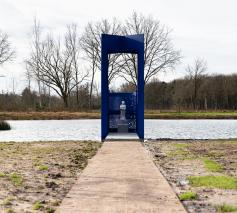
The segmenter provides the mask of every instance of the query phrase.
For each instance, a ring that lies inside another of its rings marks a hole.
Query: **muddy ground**
[[[80,172],[87,164],[88,159],[95,155],[98,149],[102,144],[98,142],[70,142],[42,142],[20,143],[9,142],[5,143],[0,143],[0,213],[5,212],[10,213],[17,212],[21,213],[32,212],[45,212],[50,213],[54,212],[57,207],[65,196],[75,181]]]
[[[0,212],[9,213],[43,212],[50,213],[54,212],[73,184],[81,170],[87,165],[88,159],[95,155],[102,143],[96,142],[70,142],[42,142],[20,143],[9,142],[7,143],[0,143]],[[196,199],[182,201],[188,212],[193,212],[212,213],[221,211],[224,212],[229,208],[217,209],[225,203],[228,207],[237,207],[237,181],[234,183],[235,189],[221,189],[210,187],[194,187],[189,181],[189,177],[194,176],[225,176],[237,178],[237,140],[225,140],[189,141],[177,140],[175,141],[149,141],[144,144],[153,156],[156,164],[171,185],[178,196],[185,192],[192,192],[197,194]],[[219,171],[211,171],[205,165],[204,160],[208,160],[215,163],[214,166]]]
[[[237,179],[233,184],[236,189],[221,189],[210,186],[195,187],[189,182],[189,177],[196,176],[225,176],[237,178],[237,140],[204,140],[200,141],[196,140],[184,141],[181,140],[177,141],[150,141],[145,143],[145,145],[151,152],[157,166],[162,172],[178,196],[185,192],[192,192],[197,194],[197,197],[189,200],[182,201],[188,212],[203,212],[207,213],[235,211],[236,213],[237,203]],[[214,162],[214,168],[218,171],[211,171],[213,168],[208,169],[204,162],[206,160]]]

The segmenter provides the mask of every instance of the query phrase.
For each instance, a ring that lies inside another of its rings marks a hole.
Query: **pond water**
[[[8,121],[12,127],[12,130],[8,131],[0,131],[0,141],[39,141],[62,140],[100,140],[100,120],[55,120],[13,121]],[[145,138],[148,139],[168,138],[173,139],[222,139],[237,138],[237,120],[149,120],[145,120]]]

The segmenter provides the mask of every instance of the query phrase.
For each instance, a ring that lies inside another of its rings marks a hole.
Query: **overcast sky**
[[[16,48],[17,56],[14,63],[5,65],[0,68],[0,75],[5,75],[5,78],[0,78],[0,89],[11,91],[14,78],[16,90],[20,91],[26,84],[24,73],[24,65],[23,60],[26,59],[29,53],[29,36],[35,15],[40,21],[42,26],[52,32],[63,34],[66,25],[73,23],[77,23],[81,31],[88,22],[99,20],[103,18],[110,18],[115,17],[122,20],[129,16],[134,11],[147,15],[151,15],[158,19],[173,30],[172,35],[173,42],[176,48],[181,50],[183,57],[182,64],[178,66],[174,73],[170,73],[160,76],[160,80],[168,81],[184,75],[184,68],[188,63],[192,63],[195,57],[201,57],[207,60],[209,73],[237,73],[237,65],[237,0],[150,0],[120,0],[116,1],[106,0],[97,1],[93,0],[21,0],[0,0],[0,29],[9,34],[12,45]]]

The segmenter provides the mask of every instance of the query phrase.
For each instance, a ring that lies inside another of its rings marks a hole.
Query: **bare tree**
[[[74,70],[75,73],[74,78],[73,80],[75,81],[76,89],[76,94],[77,106],[79,106],[79,85],[89,76],[89,72],[83,73],[80,72],[79,67],[78,60],[79,62],[79,51],[80,39],[78,35],[77,25],[73,24],[67,27],[67,32],[65,36],[65,44],[68,51],[69,51],[68,54],[72,54],[72,66]]]
[[[33,77],[33,73],[30,66],[26,63],[25,64],[26,68],[25,66],[26,71],[25,72],[27,83],[27,87],[29,90],[30,92],[31,90],[31,82]]]
[[[9,41],[9,38],[7,34],[2,32],[1,30],[0,33],[0,65],[1,65],[6,62],[12,60],[15,54],[14,50],[13,50]]]
[[[48,35],[47,38],[37,43],[32,50],[30,58],[27,62],[28,65],[34,73],[38,80],[47,86],[53,89],[63,100],[65,107],[68,107],[69,103],[69,97],[72,90],[80,83],[85,79],[82,75],[81,80],[75,79],[78,77],[79,73],[78,67],[76,66],[77,62],[77,56],[75,52],[76,47],[72,46],[75,44],[70,41],[70,33],[65,35],[63,44],[60,39],[54,39],[52,36]]]
[[[42,105],[42,83],[38,77],[39,75],[39,54],[41,42],[42,27],[40,26],[40,22],[38,21],[36,17],[34,18],[34,22],[32,30],[32,37],[31,46],[32,50],[30,51],[34,52],[36,63],[34,67],[28,66],[31,64],[27,63],[26,62],[26,67],[29,72],[31,72],[30,76],[31,75],[36,80],[38,88],[39,98],[39,106],[41,109]]]
[[[146,17],[142,15],[138,15],[135,11],[131,17],[127,19],[124,28],[124,34],[128,35],[133,34],[144,34],[144,70],[145,74],[144,79],[145,84],[155,77],[161,72],[164,72],[170,69],[172,70],[175,66],[181,59],[180,51],[175,50],[171,41],[170,36],[170,30],[152,17]],[[136,55],[132,54],[123,54],[122,72],[121,75],[126,81],[135,85],[137,84],[137,59]]]
[[[91,78],[89,96],[90,104],[89,102],[89,106],[90,108],[92,103],[91,103],[94,85],[94,80],[97,70],[100,70],[101,52],[101,35],[102,33],[107,34],[114,34],[116,35],[121,34],[121,25],[116,18],[112,20],[114,21],[110,22],[109,21],[105,19],[101,21],[96,23],[90,23],[87,25],[81,38],[81,46],[84,51],[85,55],[85,59],[89,62],[91,73]],[[120,67],[117,61],[120,55],[118,54],[111,54],[108,56],[109,64],[109,70],[108,74],[109,82],[111,81],[118,71]]]
[[[204,59],[198,58],[196,60],[195,58],[194,65],[192,66],[188,65],[186,69],[186,71],[188,75],[189,80],[191,80],[191,83],[193,90],[192,100],[194,109],[197,109],[197,100],[199,89],[201,85],[202,81],[204,75],[207,70],[207,63]]]

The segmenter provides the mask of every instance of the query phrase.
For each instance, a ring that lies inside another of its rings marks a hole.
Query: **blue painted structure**
[[[124,36],[102,34],[101,41],[101,101],[101,139],[104,140],[110,132],[116,132],[117,128],[117,122],[119,118],[120,111],[119,107],[122,100],[125,101],[127,107],[126,114],[126,118],[129,124],[128,127],[128,132],[136,132],[139,138],[143,140],[144,138],[144,36],[143,34]],[[109,91],[108,73],[109,63],[108,58],[108,54],[113,54],[116,53],[128,53],[137,54],[138,58],[137,71],[138,69],[137,82],[137,87],[136,92],[132,93],[113,93]]]

